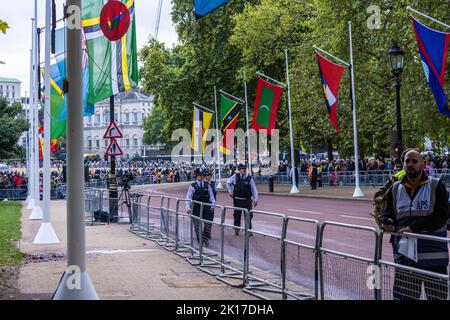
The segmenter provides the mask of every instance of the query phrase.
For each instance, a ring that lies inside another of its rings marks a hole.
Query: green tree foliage
[[[6,159],[14,157],[20,149],[17,147],[17,143],[22,133],[28,129],[28,124],[25,117],[25,114],[20,103],[15,102],[9,103],[7,99],[3,97],[0,97],[0,159]]]
[[[4,21],[0,19],[0,31],[4,34],[6,34],[6,30],[10,28],[9,27],[8,24]]]
[[[326,112],[315,53],[312,46],[317,45],[346,61],[350,61],[349,50],[348,21],[352,21],[358,133],[360,151],[362,155],[388,155],[392,146],[391,133],[396,130],[396,118],[394,81],[388,65],[387,52],[393,40],[397,41],[405,52],[405,67],[402,77],[401,101],[404,145],[421,147],[425,137],[429,137],[443,147],[450,143],[450,119],[438,113],[432,93],[425,81],[409,12],[405,9],[409,5],[443,21],[450,21],[450,2],[430,0],[402,0],[398,1],[376,0],[346,1],[316,0],[263,0],[245,1],[235,0],[199,21],[194,20],[192,1],[175,0],[172,15],[179,37],[179,44],[170,50],[152,39],[140,54],[144,63],[142,77],[144,89],[157,97],[157,109],[163,116],[153,116],[158,120],[163,119],[164,124],[147,125],[167,140],[173,129],[182,127],[190,129],[192,120],[192,100],[209,107],[213,106],[213,85],[242,97],[242,82],[247,81],[249,85],[249,99],[251,110],[254,97],[256,71],[260,70],[281,81],[286,81],[284,49],[289,50],[291,90],[296,147],[301,140],[305,146],[322,147],[325,151],[328,140],[344,156],[353,155],[353,130],[349,72],[344,74],[339,97],[338,115],[340,132],[336,133],[330,123]],[[288,134],[289,130],[286,95],[284,93],[279,110],[277,126],[281,129],[282,149],[289,145]],[[379,29],[368,28],[372,13],[367,10],[372,5],[378,5],[381,10],[381,25]],[[418,18],[434,29],[442,30],[439,25]],[[243,127],[242,116],[239,125]]]

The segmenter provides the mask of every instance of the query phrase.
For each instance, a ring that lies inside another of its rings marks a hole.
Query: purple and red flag
[[[447,97],[445,91],[445,81],[444,77],[446,68],[450,38],[450,33],[441,32],[427,27],[411,17],[423,66],[427,81],[434,96],[439,112],[444,115],[450,116],[450,110]]]
[[[317,54],[317,58],[319,66],[320,75],[322,83],[325,102],[329,116],[331,122],[338,133],[339,131],[337,116],[338,94],[341,80],[346,67],[332,62],[325,58],[319,54]]]

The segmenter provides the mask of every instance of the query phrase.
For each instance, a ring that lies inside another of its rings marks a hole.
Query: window
[[[12,92],[12,99],[15,99],[15,92]]]
[[[129,123],[130,121],[130,116],[128,112],[125,114],[125,123]]]
[[[96,147],[99,148],[100,148],[100,141],[97,137],[96,142]]]
[[[108,146],[108,140],[104,140],[104,145],[106,149]]]
[[[138,140],[137,136],[134,136],[133,139],[134,146],[137,147],[138,145]]]
[[[138,113],[137,112],[133,112],[133,122],[137,123],[138,121]]]
[[[104,114],[104,123],[108,124],[110,119],[110,115],[109,111],[106,111]]]
[[[117,124],[118,121],[118,113],[115,113],[114,115],[114,119]]]
[[[101,120],[100,114],[98,113],[94,116],[96,116],[95,124],[98,125],[100,124]]]
[[[92,148],[92,141],[90,137],[88,137],[87,143],[88,141],[87,145],[88,143],[88,148]]]
[[[130,140],[129,136],[125,136],[125,138],[126,146],[129,147],[130,145]]]

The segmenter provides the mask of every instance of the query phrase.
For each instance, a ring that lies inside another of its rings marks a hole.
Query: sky
[[[18,78],[21,82],[21,96],[25,97],[25,92],[29,92],[29,73],[31,41],[31,19],[34,13],[34,0],[14,0],[14,2],[3,3],[0,10],[0,19],[6,21],[10,27],[7,31],[6,35],[0,34],[0,60],[7,64],[0,64],[0,77]],[[157,12],[158,0],[135,0],[136,11],[137,35],[137,41],[138,49],[142,48],[148,40],[149,36],[154,34]],[[165,43],[169,48],[177,41],[177,35],[174,27],[172,23],[170,14],[172,5],[170,0],[163,0],[163,4],[159,31],[158,40]],[[45,23],[45,0],[38,0],[38,27],[44,27]],[[58,19],[62,17],[62,7],[66,0],[56,0]],[[42,49],[41,59],[43,62],[44,54]],[[41,37],[43,42],[44,36]]]

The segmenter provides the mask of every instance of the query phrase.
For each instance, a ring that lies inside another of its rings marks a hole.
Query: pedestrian
[[[200,222],[198,218],[206,219],[210,218],[213,214],[213,207],[210,205],[214,205],[215,203],[213,192],[209,183],[204,181],[204,174],[201,169],[195,169],[194,173],[196,181],[192,183],[188,190],[186,198],[186,209],[189,215],[190,213],[197,218],[193,218],[193,221],[196,234],[197,241],[200,242]],[[202,234],[202,241],[204,246],[209,247],[210,232],[209,234],[209,239],[205,231]],[[204,204],[203,207],[202,214],[200,214],[200,210],[201,206],[199,203],[192,203],[192,201],[201,202]]]
[[[417,233],[430,236],[447,237],[447,221],[449,214],[448,192],[441,180],[427,176],[423,169],[423,158],[418,149],[406,149],[402,158],[406,176],[394,183],[388,194],[387,205],[382,220],[382,229],[388,232],[397,232],[391,238],[395,263],[402,265],[435,273],[447,275],[447,268],[449,260],[448,246],[446,242],[440,242],[431,240],[417,239],[417,249],[410,255],[408,250],[404,250],[414,238],[402,238],[401,233]],[[431,300],[447,300],[447,281],[442,280],[411,271],[406,271],[396,267],[394,279],[393,296],[394,300],[409,300],[420,299],[423,281],[427,298]]]
[[[228,179],[227,183],[227,187],[229,194],[233,199],[233,203],[234,207],[247,209],[250,213],[250,221],[249,228],[252,229],[252,221],[253,215],[250,211],[252,210],[252,204],[255,208],[257,206],[258,198],[258,194],[254,180],[252,176],[247,173],[247,167],[243,164],[239,164],[238,169],[239,173],[234,174]],[[242,211],[235,208],[234,215],[234,227],[241,227],[241,221]],[[238,236],[240,228],[235,228],[235,235]]]
[[[310,171],[311,186],[311,190],[315,190],[317,189],[318,171],[315,163],[313,163],[311,168]]]

